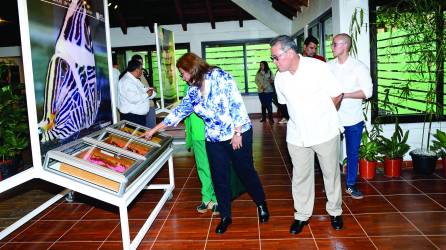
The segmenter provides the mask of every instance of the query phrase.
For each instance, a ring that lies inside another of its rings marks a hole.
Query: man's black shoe
[[[218,234],[222,234],[226,231],[228,226],[232,223],[232,219],[229,217],[226,217],[222,218],[219,224],[216,228],[216,233]]]
[[[343,225],[343,220],[341,215],[339,216],[330,216],[331,222],[331,226],[332,224],[333,229],[338,230],[342,229]]]
[[[257,210],[258,210],[259,220],[260,223],[266,223],[269,219],[269,214],[268,209],[266,203],[266,202],[261,203],[263,204],[258,205]]]
[[[261,122],[265,122],[265,118],[263,118],[259,121]]]
[[[304,226],[308,224],[308,221],[306,221],[294,220],[294,221],[290,228],[290,233],[293,234],[299,234],[302,230]]]

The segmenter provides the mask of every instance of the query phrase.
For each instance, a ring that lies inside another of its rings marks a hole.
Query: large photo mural
[[[37,111],[39,135],[42,157],[51,149],[74,140],[84,135],[100,129],[112,123],[111,103],[104,15],[104,4],[102,0],[34,0],[27,2],[31,46],[31,50]]]
[[[174,41],[173,32],[158,26],[158,38],[159,50],[158,56],[160,57],[161,71],[161,80],[163,91],[164,107],[167,107],[172,104],[178,101],[177,85],[176,80],[176,76],[175,45]]]

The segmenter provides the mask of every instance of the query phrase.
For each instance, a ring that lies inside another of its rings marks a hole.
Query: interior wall
[[[238,21],[226,22],[217,22],[213,30],[210,23],[187,24],[187,31],[184,32],[181,25],[163,25],[164,28],[173,31],[174,35],[174,39],[176,43],[190,43],[191,52],[201,55],[201,42],[218,41],[226,41],[252,39],[269,38],[279,35],[258,21],[254,20],[243,22],[243,27],[240,27]],[[127,35],[123,34],[120,28],[113,28],[110,30],[111,42],[112,47],[138,46],[143,45],[155,45],[155,34],[150,32],[148,27],[136,27],[134,28],[128,28]]]
[[[181,25],[163,25],[164,28],[173,31],[174,35],[174,39],[176,43],[189,43],[191,51],[196,54],[202,56],[202,52],[201,43],[213,41],[227,41],[253,39],[272,38],[279,35],[258,21],[252,20],[243,22],[243,27],[240,27],[238,21],[228,22],[216,22],[216,29],[212,29],[210,23],[187,24],[187,31],[184,32]],[[150,32],[148,27],[127,28],[127,36],[123,34],[120,28],[114,28],[110,29],[110,38],[112,47],[125,47],[130,46],[155,45],[155,34]],[[257,95],[243,96],[248,113],[260,113],[260,102]]]
[[[0,57],[20,57],[21,55],[21,47],[19,46],[12,46],[10,47],[0,47]]]

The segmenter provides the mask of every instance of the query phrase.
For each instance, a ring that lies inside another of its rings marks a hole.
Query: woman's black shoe
[[[216,233],[218,234],[222,234],[226,231],[228,226],[232,223],[232,219],[229,217],[226,217],[222,218],[219,224],[216,228]]]
[[[257,210],[258,208],[259,222],[261,223],[265,223],[267,222],[269,218],[269,214],[268,209],[266,203],[266,202],[261,203],[263,204],[258,205]]]

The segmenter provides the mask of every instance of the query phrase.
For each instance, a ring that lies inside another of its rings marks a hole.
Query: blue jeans
[[[355,185],[357,176],[358,169],[359,153],[359,149],[364,123],[363,121],[351,126],[344,126],[345,132],[344,131],[346,141],[347,161],[347,170],[346,185]]]

